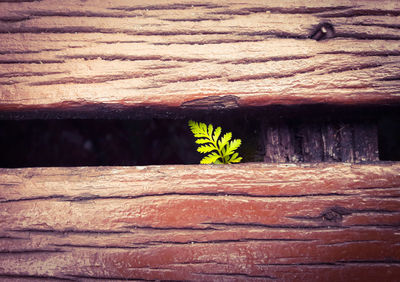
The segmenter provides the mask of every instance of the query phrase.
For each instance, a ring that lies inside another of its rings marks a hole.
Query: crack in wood
[[[70,244],[51,244],[50,246],[60,247],[65,248],[75,248],[102,249],[145,249],[149,247],[143,246],[133,246],[113,245],[90,245]],[[145,245],[143,244],[137,244],[140,245]]]
[[[268,13],[275,14],[273,13],[282,14],[315,14],[333,11],[341,10],[345,10],[351,8],[351,6],[340,6],[332,7],[326,6],[328,7],[296,7],[292,8],[278,7],[255,7],[236,9],[229,9],[212,12],[210,13],[214,14],[229,15],[235,16],[233,15],[248,15],[256,13]]]
[[[179,77],[172,79],[163,79],[158,81],[161,81],[163,83],[173,83],[186,82],[190,82],[206,80],[215,79],[219,79],[223,77],[222,75],[206,75],[202,76],[189,76]]]
[[[359,40],[400,40],[400,35],[386,34],[372,34],[360,32],[336,32],[336,37],[356,39]]]
[[[371,264],[375,264],[394,265],[400,265],[400,260],[392,259],[389,259],[385,260],[341,260],[337,261],[338,263],[347,264],[357,265],[359,264],[363,265],[367,264],[367,265]]]
[[[114,10],[129,11],[127,12],[136,11],[148,11],[169,10],[181,10],[197,8],[216,9],[226,7],[224,6],[215,4],[205,3],[194,2],[190,3],[177,3],[153,5],[130,6],[116,7],[109,8],[109,9]]]
[[[42,76],[60,74],[65,74],[65,72],[61,72],[56,71],[52,72],[18,72],[0,73],[0,78],[6,78],[23,77]]]
[[[26,254],[36,254],[36,253],[40,254],[45,253],[43,254],[50,253],[64,253],[65,251],[59,249],[55,250],[47,249],[22,249],[20,250],[2,250],[0,251],[0,255],[7,255]]]
[[[315,67],[308,67],[303,69],[299,69],[295,71],[286,73],[283,72],[279,73],[264,73],[252,75],[246,75],[235,77],[228,77],[227,81],[232,82],[245,81],[254,80],[275,79],[293,77],[299,74],[311,73],[314,72],[319,69],[317,66]]]
[[[176,22],[194,22],[211,21],[217,21],[226,20],[230,18],[225,18],[223,19],[219,17],[195,17],[193,18],[162,18],[163,21]]]
[[[62,199],[66,196],[60,195],[50,195],[48,196],[41,196],[25,198],[13,199],[2,199],[1,198],[0,203],[9,203],[16,202],[33,201],[42,201],[42,200],[46,201],[56,199]]]
[[[80,26],[66,26],[64,27],[49,27],[45,28],[41,27],[14,27],[0,28],[0,34],[5,33],[27,33],[36,34],[49,33],[64,34],[87,33],[106,33],[104,34],[111,33],[124,33],[129,32],[129,30],[125,30],[114,28],[99,28]]]
[[[0,18],[0,22],[9,23],[13,23],[25,21],[29,20],[32,18],[29,16],[10,16],[6,17],[2,17]],[[0,1],[0,2],[4,2],[5,1]]]
[[[292,56],[276,56],[261,58],[247,58],[232,60],[227,60],[219,61],[216,63],[221,64],[246,64],[261,63],[265,63],[273,61],[273,62],[280,61],[292,61],[296,60],[309,59],[315,57],[312,55],[296,55]]]
[[[200,244],[198,245],[205,244],[225,244],[238,243],[261,242],[273,242],[282,243],[295,242],[293,243],[300,242],[312,242],[317,240],[311,239],[301,239],[279,238],[270,238],[266,239],[260,238],[241,238],[239,239],[212,240],[202,241],[197,241],[197,240],[181,242],[177,241],[149,241],[141,243],[141,244],[152,245],[167,244],[174,245],[191,245]]]
[[[258,264],[255,265],[259,266],[263,266],[261,267],[268,266],[305,266],[324,267],[328,266],[333,267],[338,267],[342,265],[337,262],[311,262],[309,263],[272,263]]]
[[[21,51],[17,50],[4,50],[0,51],[0,55],[17,54],[38,54],[42,52],[53,51],[60,51],[64,49],[48,48],[44,48],[46,49],[32,50],[25,50]]]
[[[0,236],[0,240],[26,240],[27,238],[20,237],[8,236]]]
[[[360,265],[382,265],[380,264],[389,265],[396,265],[400,264],[400,261],[396,260],[368,260],[364,261],[360,260],[361,261],[353,260],[355,261],[349,260],[337,260],[339,261],[329,262],[321,262],[299,263],[276,263],[258,264],[255,265],[259,266],[302,266],[323,267],[327,267],[325,266],[334,267],[343,267],[347,265],[353,265],[351,266]]]
[[[230,264],[222,262],[221,262],[214,260],[208,260],[204,261],[200,261],[182,262],[177,262],[169,264],[170,267],[179,266],[193,266],[210,265],[226,266]]]
[[[385,57],[396,56],[400,56],[400,51],[394,50],[388,50],[384,51],[328,51],[320,52],[317,54],[322,54],[341,55],[354,55],[362,57],[377,56]]]
[[[45,280],[49,280],[72,281],[76,281],[76,279],[69,278],[57,276],[53,276],[37,275],[29,275],[10,273],[1,273],[0,276],[0,278],[11,279],[26,279]],[[28,1],[26,2],[40,1],[42,0],[33,0],[32,1]]]
[[[142,40],[117,40],[113,41],[95,41],[95,43],[104,44],[116,44],[120,43],[124,44],[127,43],[131,43],[135,44],[138,43],[138,44],[142,43],[146,43],[146,41]]]
[[[231,32],[225,31],[198,30],[190,29],[186,29],[181,31],[167,30],[139,30],[131,29],[109,28],[100,28],[81,26],[66,26],[64,27],[50,27],[46,28],[38,27],[16,27],[0,28],[0,34],[15,34],[22,33],[41,34],[45,33],[62,34],[66,34],[87,33],[91,34],[95,33],[112,34],[117,34],[119,33],[128,35],[155,36],[177,36],[182,35],[186,36],[193,35],[222,35],[231,34]]]
[[[66,12],[62,11],[32,11],[34,12],[27,11],[22,12],[29,15],[28,20],[34,17],[79,17],[90,18],[94,17],[99,18],[136,18],[137,16],[141,16],[141,14],[123,13],[119,13],[111,12],[107,13],[84,11],[70,11]]]
[[[130,278],[131,277],[121,276],[99,276],[81,275],[77,275],[67,274],[64,276],[71,277],[71,279],[67,279],[73,281],[77,281],[77,279],[81,279],[88,280],[88,279],[93,280],[100,280],[111,281],[115,280],[124,281],[156,281],[153,279],[146,279],[138,277]]]
[[[271,224],[251,223],[229,222],[203,222],[202,224],[219,227],[238,227],[251,228],[274,229],[286,229],[290,230],[293,229],[316,230],[331,230],[335,229],[340,230],[348,229],[351,227],[347,226],[323,226],[303,225],[281,224]]]
[[[230,43],[240,43],[257,42],[264,41],[264,39],[256,39],[252,38],[248,39],[244,38],[240,39],[229,38],[223,39],[207,39],[203,40],[203,39],[195,41],[195,40],[176,41],[160,42],[151,43],[154,45],[168,46],[171,45],[212,45]]]
[[[4,60],[0,59],[0,64],[14,64],[18,65],[19,64],[56,64],[65,63],[65,61],[63,60]]]
[[[13,81],[1,82],[0,81],[0,85],[14,85],[18,83],[21,83],[21,81],[17,81],[11,80]]]
[[[336,73],[340,73],[350,71],[358,71],[364,69],[369,69],[376,68],[380,67],[384,65],[383,63],[370,63],[368,64],[363,64],[350,66],[340,67],[330,70],[320,73],[318,73],[318,75],[322,75]],[[376,80],[381,80],[379,79],[378,79]]]
[[[101,235],[105,235],[124,234],[128,234],[132,233],[128,231],[108,230],[93,230],[71,229],[41,229],[27,228],[24,228],[20,229],[10,229],[4,230],[8,232],[27,233],[43,233],[51,235],[59,235],[72,234]]]
[[[199,275],[216,276],[225,276],[232,277],[255,278],[259,278],[264,279],[275,280],[279,278],[273,276],[267,275],[253,275],[245,273],[239,273],[231,272],[233,273],[227,272],[204,272],[200,273],[194,273]]]
[[[371,23],[366,23],[360,22],[358,23],[352,23],[352,25],[361,26],[367,26],[378,27],[382,27],[392,29],[400,29],[400,24],[387,24]]]
[[[352,18],[362,16],[392,16],[397,17],[395,16],[400,16],[400,11],[394,10],[373,9],[348,9],[350,10],[339,12],[329,13],[325,13],[321,15],[317,15],[320,17],[327,18]]]
[[[307,34],[295,33],[288,32],[282,31],[273,30],[269,31],[258,31],[246,32],[242,32],[234,33],[235,35],[244,36],[250,36],[255,37],[259,36],[275,38],[292,39],[309,39],[309,37]]]
[[[83,54],[81,55],[65,55],[61,57],[64,59],[77,59],[92,60],[96,60],[100,59],[106,61],[116,61],[114,60],[123,61],[151,61],[182,62],[193,63],[207,61],[202,58],[179,57],[167,56],[156,55],[138,56],[118,54],[111,55],[99,54],[89,54],[85,55]]]
[[[376,80],[381,81],[395,81],[400,80],[400,75],[396,75],[392,76],[389,76],[378,79]]]
[[[124,228],[129,229],[149,230],[158,231],[201,231],[214,230],[218,230],[217,228],[211,227],[210,226],[204,227],[187,227],[189,226],[181,227],[159,227],[147,225],[146,226],[140,225],[126,225],[128,226],[124,226]]]
[[[86,77],[67,77],[53,80],[49,80],[29,83],[29,85],[34,86],[42,86],[62,84],[88,84],[103,83],[111,81],[121,80],[125,80],[137,78],[143,78],[157,75],[155,73],[137,72],[127,72],[120,74],[98,75]]]

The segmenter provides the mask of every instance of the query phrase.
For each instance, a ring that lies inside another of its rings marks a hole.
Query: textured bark
[[[322,122],[314,121],[300,121],[290,123],[282,121],[273,123],[265,122],[262,123],[262,137],[265,150],[264,162],[330,162],[334,161],[339,162],[370,162],[379,160],[378,139],[377,125],[375,121],[340,121],[340,117],[338,121],[326,121]]]
[[[15,111],[46,109],[81,109],[85,112],[102,109],[119,110],[133,107],[145,110],[160,108],[181,109],[228,109],[252,106],[305,104],[400,104],[399,79],[400,32],[398,20],[400,9],[399,1],[252,1],[248,3],[232,0],[211,0],[204,3],[183,0],[175,1],[130,1],[122,0],[110,1],[94,0],[84,1],[72,0],[60,1],[45,0],[41,1],[1,1],[0,6],[0,110]],[[310,38],[320,22],[331,22],[335,31],[334,37],[318,41]]]
[[[218,280],[347,281],[396,281],[400,275],[400,237],[399,233],[400,215],[400,163],[379,163],[367,165],[343,164],[287,165],[249,164],[226,166],[175,166],[5,169],[0,169],[0,279],[64,279],[68,280],[155,279],[214,281]]]

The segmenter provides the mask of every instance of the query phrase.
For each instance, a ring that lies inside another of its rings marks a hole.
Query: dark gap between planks
[[[122,115],[108,119],[68,119],[38,119],[0,120],[0,167],[14,168],[19,167],[74,166],[152,165],[157,164],[197,164],[203,156],[196,151],[197,146],[187,124],[188,119],[192,119],[222,127],[223,132],[231,131],[234,138],[240,138],[243,142],[239,152],[245,162],[314,162],[333,161],[358,162],[364,159],[354,157],[357,153],[348,151],[346,146],[339,148],[340,141],[330,147],[337,152],[330,155],[323,151],[308,152],[310,147],[312,151],[323,143],[319,137],[341,132],[342,144],[348,134],[356,136],[360,129],[366,128],[370,135],[375,136],[379,152],[376,159],[365,160],[400,161],[400,115],[397,107],[365,108],[317,107],[271,107],[267,109],[216,111],[195,111],[170,118],[163,117],[134,119],[126,118]],[[284,139],[276,141],[278,145],[274,144],[265,134],[277,131]],[[348,140],[356,150],[361,145],[365,137]],[[275,146],[286,147],[282,158],[282,150]],[[288,146],[283,140],[292,140]],[[368,131],[370,127],[377,131]]]

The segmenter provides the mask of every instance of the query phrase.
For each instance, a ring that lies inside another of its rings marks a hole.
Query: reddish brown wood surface
[[[0,1],[0,110],[19,111],[30,109],[68,109],[83,107],[85,111],[101,108],[122,109],[126,107],[192,109],[219,109],[252,106],[326,103],[335,104],[399,104],[400,1],[317,1],[260,1],[212,0],[204,2],[181,0],[162,0],[140,1],[119,0],[113,1],[44,0],[40,1]],[[335,37],[328,40],[316,41],[308,37],[320,22],[331,22],[336,30]]]
[[[217,166],[175,166],[0,169],[0,279],[47,279],[88,280],[157,279],[219,281],[275,280],[282,281],[397,281],[400,276],[400,163],[358,164],[280,165],[252,164]]]

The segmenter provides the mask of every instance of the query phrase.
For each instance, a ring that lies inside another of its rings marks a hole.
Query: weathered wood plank
[[[94,0],[86,1],[70,0],[64,1],[45,0],[37,1],[0,2],[0,110],[19,111],[26,109],[69,109],[83,107],[87,110],[100,108],[122,109],[126,107],[192,109],[220,109],[253,106],[327,103],[334,104],[400,104],[399,79],[400,32],[399,25],[400,5],[398,1],[294,1],[257,1],[211,0],[204,3],[183,0],[175,1],[106,1]],[[336,32],[334,38],[319,41],[308,39],[319,22],[332,22]]]
[[[290,162],[329,162],[333,161],[346,162],[371,162],[379,160],[377,123],[372,120],[354,120],[350,121],[341,120],[339,116],[335,121],[330,120],[326,121],[314,120],[298,121],[286,121],[272,122],[264,121],[261,126],[262,128],[262,138],[265,148],[264,161],[281,163]]]
[[[400,222],[400,163],[380,163],[371,165],[330,164],[278,165],[254,164],[223,166],[174,166],[0,169],[0,278],[11,279],[23,278],[36,279],[52,278],[76,280],[107,279],[233,280],[238,281],[275,279],[286,281],[396,281],[400,274],[400,235],[398,231]]]

